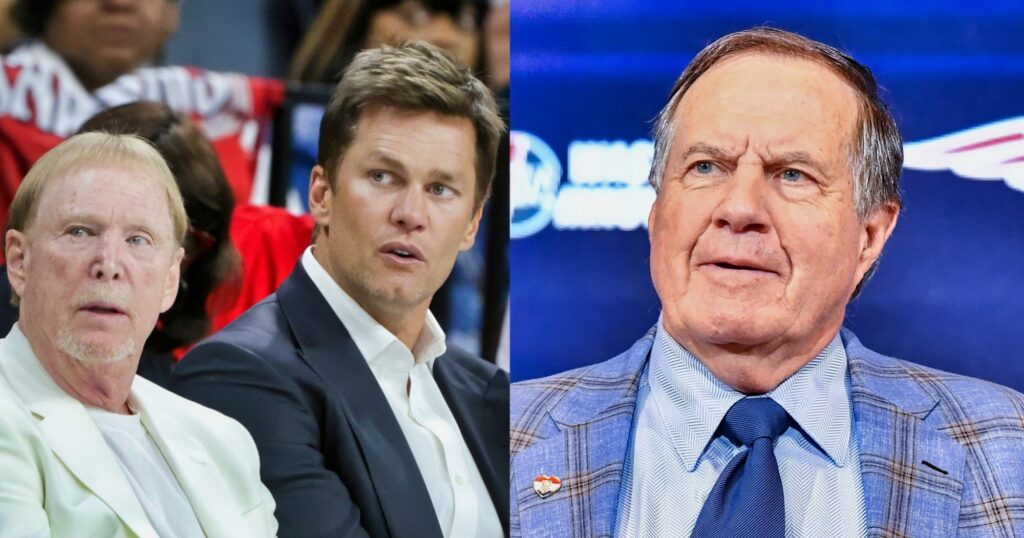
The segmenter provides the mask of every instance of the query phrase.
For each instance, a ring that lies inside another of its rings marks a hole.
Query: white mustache
[[[85,290],[77,295],[72,302],[72,304],[76,310],[91,304],[100,303],[104,303],[113,306],[119,310],[134,318],[136,313],[134,308],[129,302],[124,292],[119,288],[104,284],[99,284]]]

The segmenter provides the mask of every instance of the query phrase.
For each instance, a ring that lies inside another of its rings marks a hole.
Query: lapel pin
[[[556,476],[539,475],[534,479],[533,486],[534,490],[540,498],[544,499],[550,496],[559,490],[561,486],[561,479]]]

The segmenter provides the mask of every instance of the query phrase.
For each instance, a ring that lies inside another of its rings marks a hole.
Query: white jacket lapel
[[[231,489],[224,482],[224,478],[214,464],[208,452],[181,424],[179,418],[168,412],[166,406],[160,405],[159,398],[151,389],[148,381],[137,377],[132,392],[132,406],[141,415],[143,424],[156,443],[191,504],[197,518],[207,536],[229,536],[248,526],[235,506],[227,502],[223,494]]]
[[[16,326],[2,343],[0,352],[13,359],[8,361],[4,373],[11,387],[39,421],[39,427],[53,453],[81,483],[98,497],[135,533],[141,536],[157,536],[110,449],[82,404],[63,391],[52,379],[39,362],[24,336]]]

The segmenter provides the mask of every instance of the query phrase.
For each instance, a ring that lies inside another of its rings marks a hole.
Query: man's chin
[[[757,319],[756,310],[744,312],[714,312],[695,320],[690,324],[692,336],[697,341],[723,348],[732,349],[744,349],[759,346],[775,339],[778,335],[779,331],[770,326],[766,319]]]
[[[119,340],[88,338],[81,337],[67,332],[62,332],[58,337],[57,344],[59,349],[66,355],[83,365],[98,366],[114,364],[128,359],[137,354],[136,346],[133,339]]]
[[[377,288],[373,290],[373,294],[377,302],[382,306],[390,310],[399,309],[409,309],[420,305],[425,301],[429,302],[432,298],[433,294],[428,294],[425,288],[422,284],[400,280],[396,282],[382,282]]]

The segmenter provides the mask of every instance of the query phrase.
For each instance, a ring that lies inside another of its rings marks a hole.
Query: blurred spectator
[[[242,256],[242,270],[240,281],[229,287],[223,295],[215,298],[216,303],[230,305],[225,309],[217,308],[212,320],[211,333],[218,331],[248,309],[275,291],[291,273],[303,252],[312,242],[314,223],[310,214],[296,216],[279,207],[260,205],[241,204],[236,208],[231,220],[230,237]]]
[[[85,89],[90,92],[107,85],[122,75],[151,61],[178,26],[178,3],[174,0],[16,0],[11,11],[14,21],[26,35],[41,39],[55,53],[63,59]]]
[[[489,76],[489,85],[496,93],[507,88],[510,78],[510,6],[508,0],[492,0],[490,9],[485,20],[484,31],[487,71]]]
[[[6,222],[6,210],[20,181],[32,163],[99,110],[141,100],[160,101],[200,122],[202,130],[213,142],[237,200],[250,200],[259,138],[259,120],[268,119],[283,97],[283,85],[277,81],[177,67],[144,67],[157,57],[161,48],[178,24],[178,3],[173,0],[14,0],[10,14],[27,38],[8,55],[1,57],[0,98],[0,222]]]
[[[385,43],[392,44],[403,41],[422,40],[438,46],[478,73],[485,74],[482,30],[489,6],[488,0],[326,0],[298,49],[290,71],[290,78],[305,82],[337,82],[342,70],[356,53],[365,48],[373,48]]]

